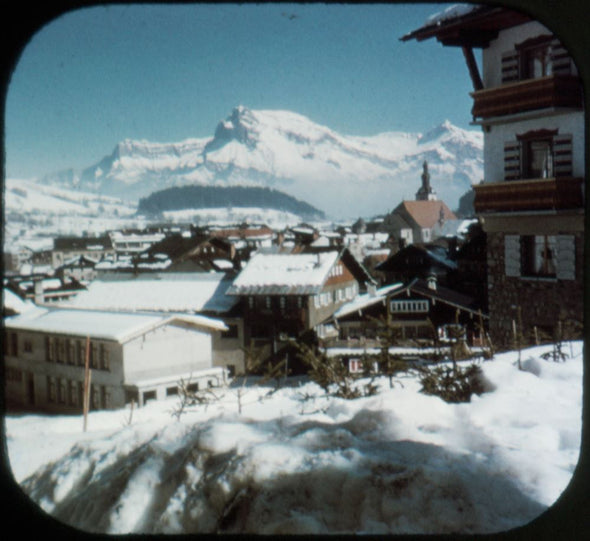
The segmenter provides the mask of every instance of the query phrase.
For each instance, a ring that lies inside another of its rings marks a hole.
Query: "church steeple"
[[[430,174],[429,174],[427,161],[423,161],[423,172],[421,177],[422,181],[422,185],[416,193],[416,200],[419,201],[437,200],[437,197],[430,184]]]

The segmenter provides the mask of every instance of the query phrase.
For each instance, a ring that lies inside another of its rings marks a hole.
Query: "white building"
[[[582,85],[574,60],[552,31],[526,14],[495,6],[465,6],[452,8],[430,19],[427,24],[402,38],[421,40],[435,38],[444,45],[461,47],[474,86],[472,115],[475,123],[482,127],[484,135],[484,181],[475,187],[474,209],[482,222],[487,239],[488,289],[490,332],[496,344],[509,345],[512,340],[512,323],[517,316],[517,308],[522,308],[523,332],[544,331],[552,336],[557,321],[575,328],[581,326],[583,319],[584,180],[585,170],[584,107]],[[481,74],[473,52],[474,47],[482,50]]]
[[[88,351],[91,370],[91,384],[90,399],[91,409],[119,408],[132,401],[141,406],[149,399],[160,399],[177,393],[177,387],[181,379],[195,387],[219,384],[224,378],[224,369],[213,366],[212,355],[213,334],[228,330],[222,322],[200,316],[176,315],[169,316],[77,310],[52,309],[36,311],[32,314],[7,319],[5,323],[4,348],[6,375],[6,399],[8,404],[18,408],[73,413],[82,411],[86,355]]]

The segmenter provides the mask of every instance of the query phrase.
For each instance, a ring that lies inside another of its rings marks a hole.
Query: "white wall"
[[[484,131],[484,176],[485,182],[502,182],[504,178],[504,143],[508,141],[516,141],[516,134],[526,133],[531,130],[548,129],[558,129],[560,134],[571,134],[573,138],[573,176],[584,177],[585,173],[584,162],[584,112],[572,112],[570,113],[557,115],[491,126],[489,132]]]
[[[492,41],[488,47],[484,49],[482,53],[483,71],[482,75],[484,88],[489,88],[501,85],[501,58],[503,53],[513,50],[516,44],[520,43],[530,38],[542,35],[548,35],[552,33],[543,25],[535,21],[529,23],[501,31],[497,39]]]
[[[160,327],[124,344],[124,383],[135,383],[145,379],[155,378],[201,370],[212,367],[212,338],[210,333],[192,328],[185,328],[180,326],[169,324]]]

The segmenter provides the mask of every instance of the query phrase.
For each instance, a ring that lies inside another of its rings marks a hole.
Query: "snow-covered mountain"
[[[188,139],[177,143],[157,143],[127,139],[117,144],[111,155],[81,171],[68,170],[45,176],[40,182],[54,185],[136,200],[158,190],[187,184],[264,186],[274,188],[307,202],[335,217],[349,217],[368,216],[389,211],[403,199],[412,199],[419,186],[423,161],[428,160],[432,186],[450,207],[455,207],[461,195],[482,178],[483,166],[483,138],[480,132],[463,130],[446,121],[425,134],[417,133],[389,132],[367,137],[342,135],[299,114],[287,111],[253,110],[240,106],[218,125],[212,138]]]

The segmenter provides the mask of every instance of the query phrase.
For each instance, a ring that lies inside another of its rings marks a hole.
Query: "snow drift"
[[[392,390],[386,379],[379,380],[380,390],[377,395],[349,401],[326,396],[314,383],[298,378],[277,391],[257,386],[247,387],[241,416],[238,412],[236,388],[216,389],[220,400],[189,409],[176,420],[170,413],[177,407],[177,399],[151,403],[135,411],[91,412],[88,433],[81,433],[82,421],[79,417],[28,415],[7,417],[7,445],[14,474],[24,491],[42,508],[61,521],[86,531],[114,533],[227,533],[302,534],[498,532],[526,524],[552,505],[568,484],[578,460],[581,426],[582,370],[582,343],[571,343],[571,356],[564,362],[545,361],[541,356],[549,347],[532,348],[523,352],[523,370],[518,370],[515,353],[498,354],[494,360],[481,363],[490,392],[474,397],[470,403],[452,404],[421,393],[418,378],[411,373],[399,375]]]

